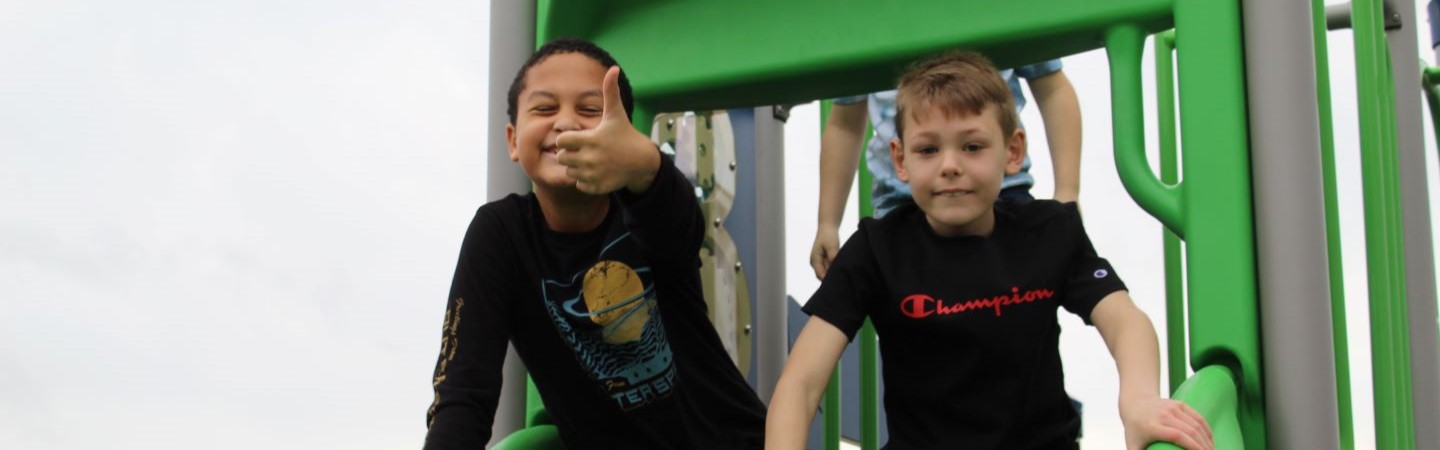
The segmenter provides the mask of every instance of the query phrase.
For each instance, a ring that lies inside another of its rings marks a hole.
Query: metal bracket
[[[774,105],[773,108],[773,117],[783,123],[788,121],[790,114],[791,105]]]
[[[1328,31],[1332,31],[1352,28],[1351,17],[1351,3],[1344,3],[1325,6],[1325,18]],[[1383,2],[1384,16],[1384,26],[1387,31],[1401,29],[1403,25],[1402,16],[1396,9],[1392,0],[1387,0]]]

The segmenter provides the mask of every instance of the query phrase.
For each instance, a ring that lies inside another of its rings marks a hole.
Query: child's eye
[[[531,111],[538,113],[551,113],[555,112],[557,108],[553,105],[538,105],[531,108]]]
[[[982,150],[984,146],[978,143],[969,143],[964,146],[964,150],[968,152],[978,152]]]
[[[936,153],[939,151],[937,147],[933,146],[921,146],[916,149],[916,153],[923,154],[931,154]]]
[[[603,109],[599,107],[590,107],[582,107],[578,109],[582,114],[593,115],[598,115],[603,114]]]

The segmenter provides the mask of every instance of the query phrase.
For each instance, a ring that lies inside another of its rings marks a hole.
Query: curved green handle
[[[1109,28],[1104,35],[1110,64],[1112,91],[1112,115],[1116,165],[1123,185],[1138,204],[1178,236],[1184,237],[1181,210],[1181,189],[1162,183],[1151,170],[1145,153],[1141,74],[1141,55],[1144,36],[1138,26],[1126,24]]]
[[[1437,131],[1437,136],[1440,136],[1440,67],[1424,67],[1422,70],[1422,89],[1425,94],[1431,115],[1432,124]]]
[[[493,446],[490,450],[564,450],[565,446],[560,439],[558,431],[555,425],[539,425],[525,428],[509,435]]]
[[[1243,449],[1245,445],[1238,417],[1238,392],[1232,372],[1224,366],[1213,365],[1202,368],[1182,384],[1172,397],[1185,403],[1198,412],[1205,418],[1212,431],[1215,449]],[[1169,443],[1155,443],[1147,447],[1148,450],[1169,450],[1182,448]]]

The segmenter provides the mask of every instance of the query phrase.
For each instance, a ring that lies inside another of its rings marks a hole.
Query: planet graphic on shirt
[[[644,298],[644,286],[638,274],[626,264],[616,261],[601,261],[590,268],[585,275],[582,290],[582,295],[593,322],[604,327],[604,339],[607,343],[616,344],[635,341],[640,338],[651,313]]]

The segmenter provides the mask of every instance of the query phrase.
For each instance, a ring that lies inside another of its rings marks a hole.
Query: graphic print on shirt
[[[676,373],[671,349],[658,313],[657,299],[649,267],[632,267],[639,259],[635,244],[627,233],[606,244],[594,265],[563,280],[541,280],[545,307],[561,338],[571,346],[580,365],[599,386],[623,410],[630,410],[669,396],[674,386]]]
[[[1048,289],[1035,289],[1022,292],[1019,287],[1012,287],[1010,293],[974,299],[946,301],[924,294],[915,294],[905,297],[900,304],[901,313],[913,319],[921,319],[934,315],[949,315],[981,310],[993,310],[993,314],[997,317],[1003,316],[1003,308],[1010,306],[1022,305],[1054,297],[1055,291]]]

